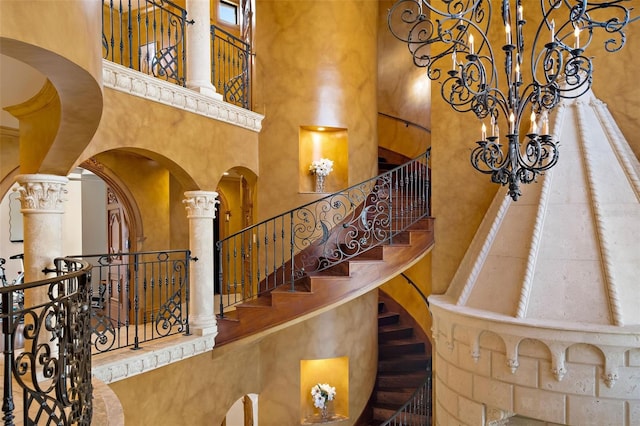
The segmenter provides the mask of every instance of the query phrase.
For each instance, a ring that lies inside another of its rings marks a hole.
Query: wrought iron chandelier
[[[539,0],[539,7],[534,0],[499,1],[483,0],[398,0],[388,13],[388,26],[394,36],[407,44],[416,66],[426,68],[428,79],[441,82],[442,98],[457,112],[472,111],[482,122],[481,137],[471,155],[471,165],[480,172],[491,175],[492,182],[509,186],[509,194],[515,202],[521,194],[520,183],[531,183],[537,176],[557,164],[560,144],[549,132],[549,114],[562,99],[577,98],[589,90],[592,82],[592,59],[584,55],[593,40],[594,31],[601,30],[608,34],[603,47],[609,52],[619,51],[626,43],[625,26],[639,18],[630,19],[630,10],[622,4],[631,0],[599,1],[575,0]],[[497,46],[489,40],[492,16],[498,13],[503,42]],[[524,19],[526,8],[536,7],[540,22],[529,23]],[[533,41],[526,43],[524,30],[526,25],[534,25]],[[520,139],[521,121],[528,117],[530,121],[529,131]],[[500,143],[499,126],[506,130],[506,146]],[[498,75],[501,64],[503,76]]]

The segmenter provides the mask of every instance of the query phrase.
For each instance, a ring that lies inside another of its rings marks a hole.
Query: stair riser
[[[387,342],[391,340],[405,339],[413,337],[413,328],[407,328],[405,329],[393,330],[387,331],[383,331],[379,332],[378,336],[378,340],[380,343]]]
[[[376,379],[376,386],[380,388],[390,389],[394,388],[403,389],[408,387],[415,388],[421,385],[424,380],[424,377],[418,376],[401,375],[387,376],[382,375]]]
[[[420,342],[415,343],[408,343],[388,344],[384,344],[380,345],[379,350],[379,357],[382,358],[396,357],[408,354],[425,353],[425,347],[424,343]]]
[[[413,394],[414,390],[409,389],[405,389],[404,391],[397,390],[399,391],[390,392],[378,391],[376,395],[375,402],[377,404],[385,404],[402,405],[410,399]]]
[[[428,368],[429,364],[428,360],[420,361],[406,361],[408,362],[397,361],[384,361],[378,363],[378,370],[381,372],[405,372],[424,371]]]
[[[399,322],[399,315],[395,314],[394,315],[386,316],[382,316],[378,318],[378,325],[380,326],[396,324]]]

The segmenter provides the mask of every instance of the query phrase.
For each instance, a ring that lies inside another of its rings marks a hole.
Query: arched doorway
[[[237,400],[228,411],[221,426],[254,426],[258,425],[257,419],[258,411],[258,394],[247,394]]]

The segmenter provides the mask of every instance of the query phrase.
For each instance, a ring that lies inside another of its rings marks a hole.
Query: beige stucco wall
[[[186,111],[109,89],[105,89],[105,110],[97,132],[92,142],[79,159],[79,163],[101,152],[116,149],[131,150],[153,159],[164,167],[179,180],[186,190],[215,190],[223,172],[233,167],[244,167],[257,173],[258,166],[257,133],[246,129]]]
[[[377,2],[357,0],[335,1],[285,1],[257,0],[255,13],[256,27],[255,37],[256,71],[254,90],[254,111],[266,115],[260,137],[260,175],[258,199],[260,220],[267,218],[313,200],[317,194],[299,194],[299,179],[308,179],[307,175],[299,176],[298,158],[299,131],[301,126],[324,126],[348,129],[348,180],[351,185],[375,176],[377,152],[376,122],[377,118],[376,85],[376,70]]]
[[[17,1],[0,1],[0,53],[23,62],[38,70],[50,80],[59,99],[58,113],[54,115],[46,114],[41,115],[36,111],[28,112],[34,121],[31,126],[24,126],[21,130],[21,140],[35,147],[45,143],[46,153],[31,157],[22,154],[21,173],[44,173],[65,175],[71,170],[73,162],[91,139],[99,122],[102,109],[101,76],[101,48],[100,35],[101,21],[101,5],[90,1],[65,2]],[[43,133],[42,121],[48,121],[47,132]],[[92,36],[78,36],[78,34],[95,34]]]
[[[431,142],[431,134],[422,128],[431,129],[431,83],[423,69],[416,67],[410,59],[407,45],[395,38],[388,28],[388,10],[396,2],[392,0],[384,0],[379,2],[378,31],[378,84],[377,91],[378,111],[381,113],[378,118],[378,142],[381,147],[400,153],[409,158],[414,158],[424,152]],[[389,115],[414,124],[408,125],[402,121],[387,116]]]
[[[144,425],[160,424],[219,425],[232,404],[245,394],[254,393],[259,394],[259,411],[258,424],[264,426],[299,425],[302,418],[300,360],[345,357],[349,359],[349,420],[344,425],[353,424],[366,405],[374,383],[377,367],[377,291],[373,291],[353,301],[251,343],[240,342],[218,348],[214,347],[213,351],[110,385],[123,405],[127,424]],[[336,403],[340,399],[344,395],[337,395]]]
[[[596,97],[605,102],[610,111],[636,156],[640,159],[640,121],[638,117],[640,113],[640,86],[637,82],[637,70],[640,65],[640,23],[636,22],[627,27],[627,43],[620,51],[613,53],[606,53],[603,48],[603,41],[609,36],[602,31],[598,33],[593,45],[594,49],[594,79],[593,90]],[[636,7],[633,16],[638,16],[638,8]]]

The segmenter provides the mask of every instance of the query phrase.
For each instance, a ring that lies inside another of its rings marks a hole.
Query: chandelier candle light
[[[311,393],[314,404],[316,408],[320,409],[321,416],[323,420],[327,420],[329,418],[328,409],[328,401],[332,401],[335,397],[336,393],[335,387],[333,387],[328,384],[322,384],[318,383],[311,388]]]
[[[323,158],[322,159],[313,161],[309,167],[309,171],[316,176],[316,185],[315,192],[324,192],[325,177],[329,175],[329,173],[333,171],[333,161],[329,159]]]
[[[537,9],[531,14],[540,20],[529,24],[524,18],[524,1],[458,0],[398,0],[388,13],[388,25],[393,35],[407,44],[415,65],[426,68],[428,79],[441,82],[442,98],[457,112],[472,112],[482,121],[481,137],[471,155],[471,165],[480,172],[491,175],[492,182],[509,186],[509,194],[515,202],[521,194],[520,185],[534,182],[536,176],[556,165],[559,155],[559,142],[549,134],[549,114],[562,99],[578,98],[589,90],[592,83],[592,59],[583,54],[593,40],[594,30],[606,31],[607,37],[603,47],[609,52],[619,51],[626,42],[625,27],[639,18],[630,19],[630,8],[623,7],[629,0],[602,1],[574,0],[553,0],[527,1],[525,6]],[[504,27],[504,44],[496,47],[489,42],[490,22]],[[508,130],[505,146],[500,143],[499,122],[505,120]],[[522,139],[519,134],[522,118],[528,116],[530,120],[529,130]],[[523,30],[527,24],[534,26],[533,40],[526,44]],[[504,65],[502,78],[497,67]],[[490,122],[489,135],[484,121]],[[495,13],[501,18],[491,20]]]

